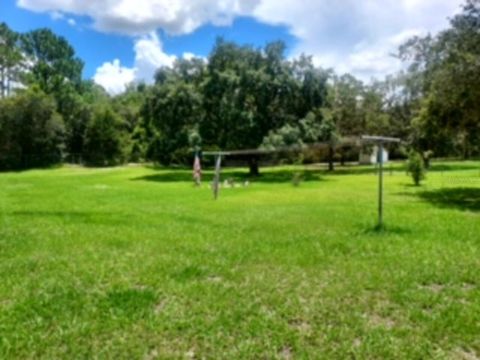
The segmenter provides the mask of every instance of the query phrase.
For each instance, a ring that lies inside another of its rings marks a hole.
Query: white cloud
[[[176,59],[176,55],[169,55],[164,52],[162,43],[155,33],[151,33],[150,35],[141,38],[136,41],[134,46],[135,56],[136,79],[146,81],[147,83],[152,81],[156,70],[163,66],[171,67]]]
[[[195,54],[194,54],[190,52],[186,52],[183,54],[183,58],[187,60],[191,60],[195,58],[196,57]]]
[[[196,54],[189,52],[185,52],[182,54],[182,58],[186,60],[200,59],[201,60],[206,64],[208,63],[208,58],[204,56],[200,56]]]
[[[291,52],[292,57],[303,53],[314,55],[315,62],[325,67],[333,67],[340,71],[348,71],[367,79],[371,76],[380,76],[398,70],[401,64],[390,55],[404,39],[413,34],[439,31],[447,25],[447,18],[457,12],[464,0],[344,0],[340,1],[318,0],[133,0],[17,0],[18,5],[34,11],[89,16],[93,21],[93,26],[99,30],[137,36],[144,36],[160,28],[173,35],[187,34],[208,23],[219,25],[229,25],[236,16],[251,16],[261,22],[274,25],[284,25],[298,40]],[[135,44],[135,50],[139,59],[139,73],[148,74],[152,72],[151,64],[170,64],[173,58],[163,52],[158,40],[150,36]]]
[[[353,47],[351,52],[347,53],[342,57],[332,52],[325,56],[313,56],[314,63],[318,66],[333,67],[339,74],[350,72],[362,80],[368,82],[373,76],[380,79],[389,74],[392,74],[402,69],[404,65],[395,55],[397,48],[411,37],[416,36],[426,35],[426,31],[417,29],[410,29],[384,39],[380,39],[375,42],[360,42]]]
[[[64,13],[63,13],[59,11],[51,11],[50,14],[51,19],[55,21],[61,20],[65,20],[70,26],[75,27],[77,24],[75,19],[71,18],[66,18]]]
[[[130,68],[121,66],[119,59],[116,59],[111,62],[106,62],[101,66],[97,69],[96,73],[93,78],[96,83],[104,87],[107,92],[113,95],[119,94],[125,91],[127,85],[131,83],[135,80],[135,69]]]
[[[94,81],[98,84],[103,86],[110,94],[115,95],[122,93],[131,82],[140,82],[153,83],[155,72],[161,67],[172,67],[177,57],[174,55],[170,55],[164,52],[162,44],[156,32],[149,35],[137,38],[134,44],[135,62],[132,68],[121,66],[120,62],[117,58],[111,62],[107,62],[98,68],[94,77]],[[188,60],[198,57],[195,54],[186,52],[182,57]]]
[[[459,8],[463,0],[345,0],[337,2],[322,0],[317,1],[301,0],[263,0],[254,12],[254,16],[265,23],[286,25],[299,40],[290,55],[295,57],[301,53],[312,54],[316,63],[325,67],[332,67],[341,72],[351,72],[365,80],[373,76],[381,77],[399,70],[402,65],[399,61],[391,56],[401,43],[413,35],[437,32],[448,25],[447,17],[452,16]]]
[[[50,13],[50,16],[52,20],[60,20],[64,18],[64,16],[61,12],[55,11],[54,11]]]
[[[235,16],[250,14],[258,0],[136,0],[17,0],[17,4],[21,7],[38,12],[61,12],[92,17],[95,28],[103,31],[125,33],[136,35],[145,34],[160,28],[171,34],[187,34],[207,23],[212,23],[216,25],[226,25],[231,23]]]

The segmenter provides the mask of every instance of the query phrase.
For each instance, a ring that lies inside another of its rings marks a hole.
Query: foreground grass
[[[435,164],[424,186],[416,188],[400,168],[386,175],[386,231],[375,232],[377,179],[370,168],[346,168],[332,175],[309,168],[300,187],[290,185],[291,168],[271,169],[248,187],[222,190],[220,199],[214,203],[206,184],[201,190],[191,187],[190,171],[137,168],[91,169],[73,168],[0,174],[0,358],[110,358],[114,359],[197,358],[456,358],[474,359],[480,357],[480,162]],[[242,178],[241,172],[231,171],[223,177]]]

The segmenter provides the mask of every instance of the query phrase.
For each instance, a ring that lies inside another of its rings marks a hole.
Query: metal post
[[[382,228],[383,226],[383,156],[384,150],[383,143],[379,141],[378,145],[379,155],[378,159],[379,163],[379,185],[378,212],[378,228]]]
[[[222,156],[221,155],[217,155],[216,159],[215,172],[213,184],[213,191],[214,199],[216,200],[218,197],[219,189],[220,173]]]
[[[384,157],[383,159],[384,151],[384,143],[400,143],[401,141],[400,139],[396,138],[377,136],[362,136],[361,138],[364,142],[376,144],[378,146],[379,156],[377,160],[378,164],[379,174],[379,187],[378,192],[379,190],[378,203],[378,223],[377,227],[380,229],[383,228],[383,165]]]

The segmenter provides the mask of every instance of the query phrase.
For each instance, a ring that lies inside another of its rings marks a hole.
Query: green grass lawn
[[[192,187],[191,171],[132,167],[105,169],[65,168],[0,174],[0,359],[77,358],[144,359],[182,358],[265,359],[327,358],[399,359],[403,358],[476,359],[480,357],[480,162],[435,163],[423,187],[413,187],[399,164],[385,176],[385,231],[375,231],[377,179],[372,168],[347,167],[332,174],[309,167],[299,188],[291,185],[292,168],[263,169],[263,176],[246,187],[223,190],[215,203],[206,183],[200,189]],[[223,176],[244,180],[242,168],[224,172]]]

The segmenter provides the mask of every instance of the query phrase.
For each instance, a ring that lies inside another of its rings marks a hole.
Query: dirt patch
[[[166,306],[167,302],[166,300],[162,300],[157,304],[155,305],[154,310],[154,314],[157,315],[161,313],[162,313]]]
[[[208,276],[207,279],[208,282],[215,283],[221,283],[223,280],[223,278],[219,276]]]
[[[480,360],[480,358],[478,354],[477,354],[472,350],[465,349],[459,348],[455,348],[451,353],[451,357],[449,357],[450,359],[461,360]]]
[[[391,329],[395,327],[395,322],[393,319],[376,314],[372,314],[368,316],[369,324],[374,327],[382,327],[386,329]]]
[[[144,356],[144,360],[154,360],[158,358],[159,357],[159,353],[157,349],[152,349],[149,353]]]
[[[293,359],[293,353],[291,347],[287,347],[289,346],[285,347],[280,351],[279,356],[280,359],[288,360]]]
[[[476,285],[471,283],[463,283],[461,287],[462,290],[465,291],[471,291],[476,289]]]
[[[353,347],[356,348],[360,347],[362,344],[362,340],[359,338],[355,338],[352,344]]]
[[[311,332],[312,328],[310,324],[306,321],[301,319],[294,319],[290,321],[289,322],[290,326],[302,334],[308,334]]]
[[[442,284],[434,283],[433,284],[429,284],[423,285],[420,286],[421,289],[426,290],[433,293],[437,294],[441,292],[445,289],[446,286]]]

